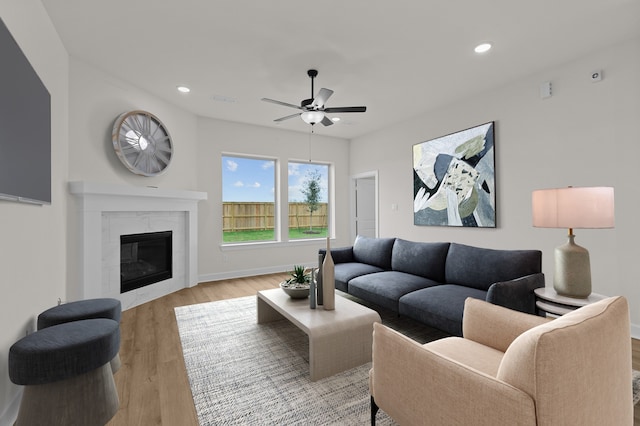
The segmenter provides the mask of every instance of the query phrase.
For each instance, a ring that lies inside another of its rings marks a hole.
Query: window
[[[276,239],[275,230],[275,172],[276,160],[233,156],[222,156],[223,230],[223,243],[234,243],[264,241],[272,241]]]
[[[288,186],[289,240],[327,237],[328,233],[328,208],[329,190],[329,166],[325,164],[288,162]]]
[[[324,238],[329,235],[329,184],[330,166],[326,164],[303,162],[288,162],[288,202],[285,209],[284,199],[278,199],[276,190],[281,184],[278,180],[278,162],[274,159],[232,155],[222,155],[222,166],[223,244],[277,241],[291,241],[306,239]],[[281,213],[288,216],[277,217]],[[288,226],[288,234],[284,231]]]

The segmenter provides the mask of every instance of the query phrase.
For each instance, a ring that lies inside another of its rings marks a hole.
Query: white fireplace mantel
[[[98,200],[98,197],[116,197],[124,199],[128,197],[141,197],[149,199],[164,199],[168,200],[172,199],[177,200],[191,201],[195,202],[207,199],[207,194],[203,192],[184,190],[162,188],[150,186],[135,186],[115,184],[77,181],[69,183],[70,192],[76,195],[85,197],[90,196],[95,196],[94,200]]]
[[[80,236],[79,248],[80,264],[79,278],[81,288],[75,298],[82,299],[108,297],[120,299],[125,309],[144,303],[182,288],[194,286],[198,281],[197,255],[198,247],[198,231],[197,202],[207,199],[207,194],[203,192],[152,187],[143,187],[103,183],[81,182],[69,182],[69,192],[78,197]],[[158,231],[153,227],[174,228],[173,232],[180,237],[174,239],[174,271],[177,271],[172,279],[120,294],[119,281],[119,244],[116,240],[121,228],[122,234],[141,232]]]

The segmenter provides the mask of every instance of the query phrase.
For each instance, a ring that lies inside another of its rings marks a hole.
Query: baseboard
[[[199,278],[199,283],[214,281],[226,280],[227,279],[242,278],[259,275],[278,273],[283,273],[292,269],[293,265],[287,264],[288,265],[273,266],[261,268],[237,270],[238,271],[230,271],[200,275]],[[304,264],[304,266],[309,268],[318,266],[316,263],[309,262]]]
[[[632,338],[640,340],[640,325],[638,325],[631,323],[630,327],[631,329],[631,333],[630,333]]]
[[[4,411],[0,416],[0,426],[13,426],[17,418],[21,399],[23,391],[21,387],[13,397],[13,398],[6,407]]]

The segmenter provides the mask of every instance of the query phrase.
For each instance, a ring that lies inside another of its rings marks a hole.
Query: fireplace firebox
[[[121,293],[123,293],[158,282],[172,278],[172,231],[124,235],[120,235],[120,261]]]

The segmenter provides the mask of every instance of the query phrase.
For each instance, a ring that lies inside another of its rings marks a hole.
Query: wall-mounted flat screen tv
[[[51,203],[51,109],[50,94],[44,85],[2,20],[0,18],[0,200],[6,200],[45,204]]]

